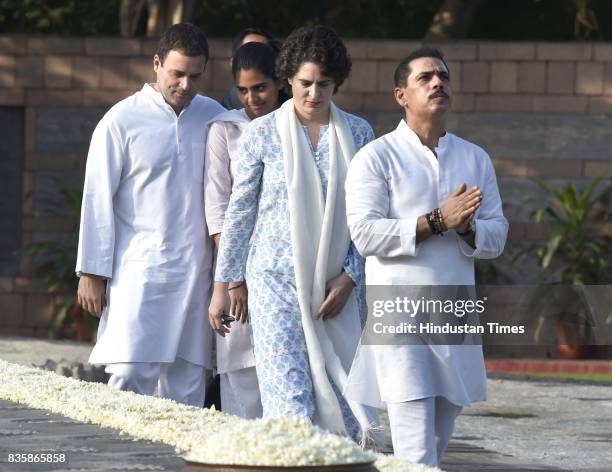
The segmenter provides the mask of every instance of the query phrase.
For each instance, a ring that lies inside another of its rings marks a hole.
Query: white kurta
[[[212,246],[206,233],[203,187],[206,123],[225,110],[212,99],[197,95],[178,116],[151,85],[145,84],[141,90],[112,107],[102,119],[94,131],[87,160],[76,271],[108,278],[107,296],[108,304],[102,315],[96,344],[88,361],[94,365],[124,362],[173,362],[177,356],[196,364],[211,367],[212,334],[207,315],[211,284]]]
[[[230,199],[238,152],[238,144],[243,131],[251,121],[247,116],[245,109],[227,111],[215,118],[209,129],[206,153],[205,196],[205,208],[209,235],[221,233],[226,212]],[[231,332],[224,337],[216,336],[217,370],[220,374],[255,366],[254,354],[247,323],[237,322],[231,325]]]
[[[474,285],[474,258],[494,258],[502,254],[509,226],[502,212],[502,205],[491,160],[481,148],[447,132],[440,140],[435,155],[402,120],[396,129],[362,148],[352,161],[347,178],[347,216],[352,238],[360,253],[366,257],[366,284],[370,285]],[[374,406],[383,406],[382,402],[403,402],[431,396],[443,396],[456,405],[464,406],[486,398],[486,378],[482,348],[476,345],[360,345],[350,375],[347,397]],[[476,250],[472,248],[451,230],[442,237],[434,236],[416,245],[417,218],[444,204],[452,192],[463,182],[469,187],[477,185],[485,195],[476,215]]]

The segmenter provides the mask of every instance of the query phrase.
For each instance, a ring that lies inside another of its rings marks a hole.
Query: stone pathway
[[[183,463],[182,459],[176,455],[172,447],[146,441],[137,441],[126,435],[119,435],[116,431],[74,421],[61,416],[0,400],[0,471],[73,471],[78,470],[95,472],[141,470],[178,471],[182,469]],[[31,462],[22,464],[8,463],[9,455],[19,453],[46,453],[65,454],[65,460],[47,464],[35,464]]]
[[[527,471],[557,471],[612,472],[612,388],[608,386],[574,384],[570,383],[505,380],[489,380],[489,400],[466,409],[458,419],[454,437],[441,467],[450,472]],[[111,430],[84,424],[12,403],[0,401],[0,471],[27,470],[82,470],[87,471],[128,470],[182,470],[182,461],[169,446],[134,440]],[[46,365],[68,373],[88,372],[86,361],[91,345],[85,344],[11,338],[0,338],[0,358],[25,365]],[[69,464],[44,465],[34,469],[31,463],[24,467],[6,463],[9,452],[34,452],[38,451],[67,452]]]

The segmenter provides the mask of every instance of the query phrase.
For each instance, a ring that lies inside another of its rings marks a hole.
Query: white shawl
[[[246,113],[243,109],[232,109],[223,112],[216,116],[207,123],[208,126],[212,125],[215,122],[227,122],[236,124],[242,131],[249,125],[251,121]]]
[[[309,359],[316,404],[314,423],[334,432],[342,433],[346,431],[339,403],[330,383],[327,373],[342,392],[346,384],[347,377],[359,340],[361,329],[356,299],[353,291],[340,315],[327,321],[313,319],[313,315],[324,301],[326,282],[340,274],[350,245],[350,239],[346,215],[344,184],[349,163],[355,153],[355,147],[350,126],[343,112],[331,103],[329,127],[329,151],[330,167],[326,198],[323,196],[321,180],[313,157],[291,99],[285,102],[278,111],[276,117],[284,160],[290,216],[291,237],[298,299]],[[362,405],[349,401],[349,405],[360,424],[364,435],[369,426],[368,416]]]

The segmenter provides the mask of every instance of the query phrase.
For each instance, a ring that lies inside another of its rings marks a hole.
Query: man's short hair
[[[266,38],[269,42],[274,40],[274,36],[268,31],[262,28],[255,27],[251,27],[243,30],[238,33],[234,37],[232,41],[232,57],[240,47],[245,37],[252,34],[262,36]]]
[[[190,23],[179,23],[172,26],[166,30],[160,39],[156,52],[162,65],[166,57],[171,50],[175,50],[186,56],[193,57],[204,56],[206,63],[209,58],[209,51],[208,42],[205,33],[198,27]]]
[[[414,50],[400,62],[395,71],[394,75],[395,87],[405,87],[407,83],[407,79],[411,72],[409,63],[416,59],[423,58],[435,58],[442,61],[447,69],[448,71],[448,67],[445,61],[444,56],[441,50],[434,47],[425,46]]]

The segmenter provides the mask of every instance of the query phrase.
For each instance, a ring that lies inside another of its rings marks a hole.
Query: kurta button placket
[[[437,149],[439,170],[438,175],[438,179],[440,204],[444,203],[450,195],[452,190],[450,187],[450,183],[449,176],[444,172],[445,166],[440,166],[441,162],[444,157],[442,152],[438,147]]]
[[[430,148],[426,146],[422,146],[423,151],[427,160],[431,164],[432,169],[435,173],[437,182],[437,197],[438,205],[440,208],[443,204],[443,193],[444,193],[440,176],[439,160],[434,153]]]
[[[181,131],[180,127],[181,117],[183,116],[184,110],[181,111],[181,112],[176,118],[174,126],[175,126],[175,132],[177,143],[178,157],[180,158],[184,157],[183,146],[183,141],[181,137]]]

